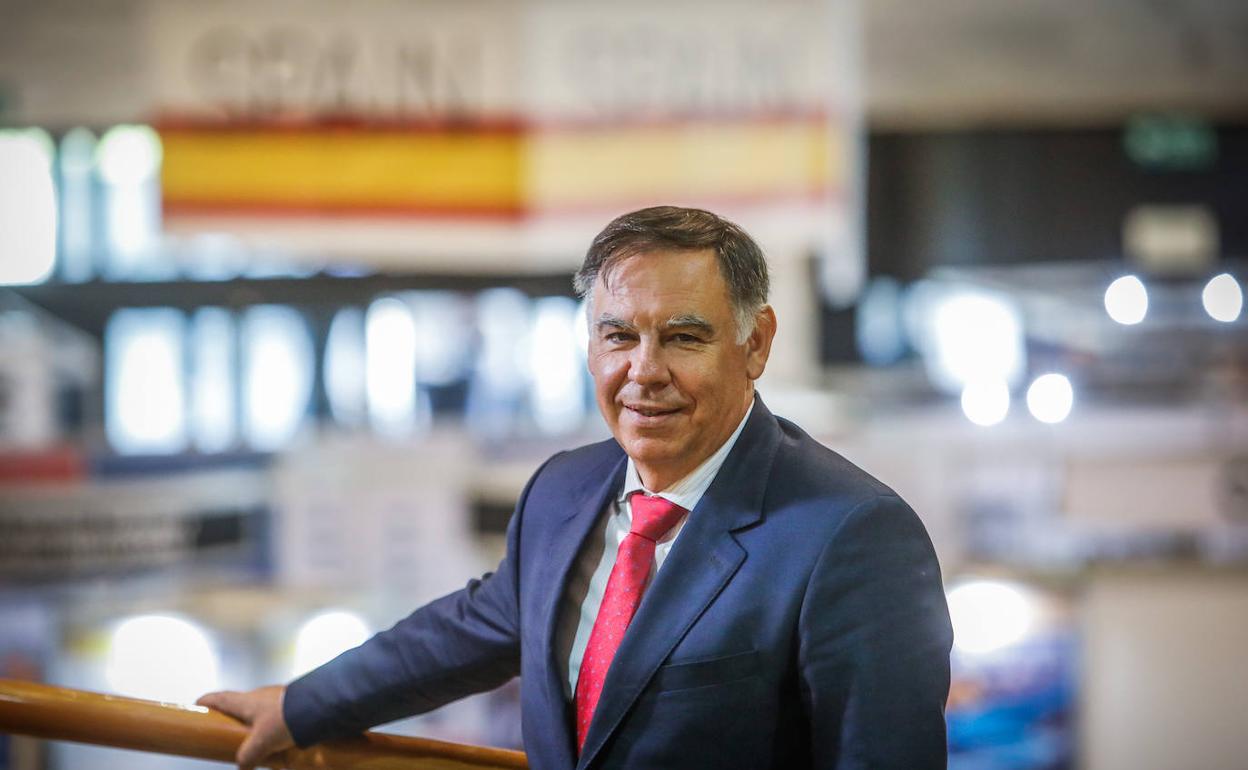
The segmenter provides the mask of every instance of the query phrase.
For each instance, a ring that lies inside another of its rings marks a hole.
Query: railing
[[[248,729],[225,715],[197,706],[184,706],[74,690],[30,682],[0,679],[0,732],[230,762]],[[301,770],[512,770],[527,768],[524,753],[370,732],[356,739],[328,742],[306,749],[291,749],[274,756],[268,767]]]

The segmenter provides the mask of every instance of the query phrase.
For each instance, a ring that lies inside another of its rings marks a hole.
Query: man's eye
[[[613,343],[623,343],[629,341],[630,337],[626,332],[612,332],[605,335],[606,340]]]
[[[702,341],[700,338],[691,334],[681,333],[673,335],[671,339],[678,343],[698,343]]]

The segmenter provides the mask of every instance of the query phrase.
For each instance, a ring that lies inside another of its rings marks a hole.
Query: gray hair
[[[737,329],[737,343],[744,343],[753,331],[756,314],[766,305],[769,289],[769,273],[765,256],[754,240],[739,226],[708,211],[670,206],[658,206],[627,213],[610,222],[592,241],[582,265],[574,277],[574,287],[579,297],[588,298],[599,275],[606,280],[615,266],[628,257],[656,251],[687,251],[712,249],[716,255],[721,273],[727,284]]]

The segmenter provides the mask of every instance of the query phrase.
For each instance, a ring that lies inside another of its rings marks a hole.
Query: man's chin
[[[622,436],[623,440],[619,442],[628,456],[638,463],[649,465],[665,464],[679,457],[680,451],[676,443],[670,440],[650,435],[630,434]]]

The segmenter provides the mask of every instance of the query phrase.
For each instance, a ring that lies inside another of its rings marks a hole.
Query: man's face
[[[614,267],[606,281],[600,274],[591,297],[588,365],[594,380],[598,405],[615,438],[639,468],[643,482],[653,491],[660,491],[691,472],[732,434],[751,402],[754,382],[765,366],[775,325],[770,307],[759,313],[755,331],[744,344],[737,344],[737,330],[728,291],[713,250],[646,253],[626,258]]]

